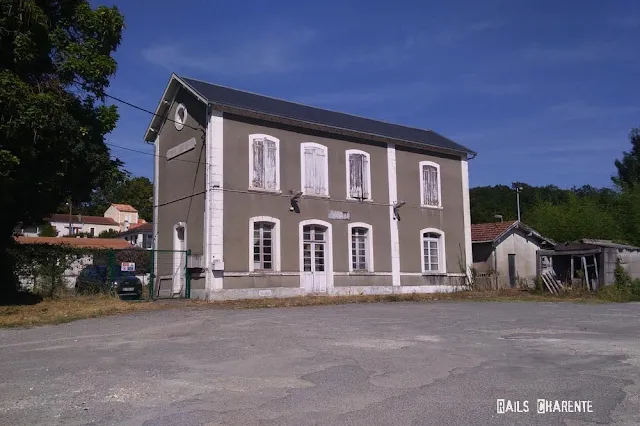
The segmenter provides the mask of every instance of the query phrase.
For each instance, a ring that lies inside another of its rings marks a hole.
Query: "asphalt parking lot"
[[[399,303],[249,310],[178,309],[79,321],[64,325],[0,331],[0,424],[7,425],[142,425],[481,425],[548,424],[577,425],[607,424],[640,425],[640,304],[617,304],[433,302],[429,303]],[[536,399],[592,401],[592,413],[536,413]],[[505,399],[523,412],[523,401],[528,401],[529,412],[497,414],[497,398]]]

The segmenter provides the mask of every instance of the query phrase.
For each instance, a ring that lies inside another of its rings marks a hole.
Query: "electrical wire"
[[[177,123],[197,131],[203,131],[203,129],[191,126],[185,123],[181,123],[169,118],[168,116],[162,116],[146,109],[131,103],[109,94],[105,93],[104,92],[104,96],[114,100],[128,106],[141,111],[166,120],[175,123]]]
[[[226,188],[215,188],[212,190],[220,190],[224,192],[230,192],[248,194],[274,196],[286,198],[291,198],[291,195],[278,193],[255,191]],[[165,116],[161,116],[144,108],[105,93],[104,96],[108,97],[133,108],[175,123],[177,122]],[[108,142],[104,144],[117,148],[146,155],[167,159],[167,157],[118,145]],[[186,196],[153,206],[154,207],[160,207],[164,206],[200,195],[204,194],[208,191],[205,190]],[[321,200],[352,205],[358,201],[352,200],[340,200],[327,197],[320,198]],[[361,201],[359,204],[371,205],[389,207],[393,207],[394,204],[374,202],[375,201]],[[198,164],[206,164],[206,162],[188,160],[176,158],[172,158],[171,161],[180,161]],[[405,203],[403,207],[423,210],[429,209],[419,205],[410,205]],[[190,126],[184,123],[180,123],[187,127],[204,133],[203,129]]]
[[[117,148],[146,155],[149,155],[154,157],[163,158],[167,159],[167,157],[162,155],[155,155],[157,154],[147,152],[126,147],[109,142],[105,142],[106,145]],[[198,164],[206,164],[205,162],[201,161],[188,160],[184,159],[176,158],[172,158],[171,161],[178,161],[191,163]]]

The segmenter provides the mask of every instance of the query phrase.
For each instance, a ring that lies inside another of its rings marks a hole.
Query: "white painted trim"
[[[468,161],[464,158],[461,162],[462,189],[463,203],[463,221],[464,225],[465,263],[466,268],[465,273],[470,283],[472,281],[470,276],[473,265],[472,239],[471,234],[470,195]]]
[[[333,272],[334,276],[352,276],[357,277],[378,276],[392,276],[392,272]]]
[[[248,241],[249,249],[249,271],[254,273],[253,250],[253,240],[254,224],[257,222],[265,222],[273,224],[273,241],[275,248],[272,245],[273,267],[274,267],[273,272],[279,272],[281,269],[281,253],[280,222],[278,218],[267,216],[257,216],[249,218],[249,237]],[[265,272],[267,275],[269,272]]]
[[[367,229],[366,243],[368,247],[367,248],[367,262],[368,270],[365,272],[372,273],[375,271],[374,264],[374,254],[373,250],[374,246],[373,241],[373,229],[372,225],[362,222],[348,223],[348,250],[349,256],[348,260],[349,272],[353,272],[353,268],[352,259],[353,255],[352,240],[352,228],[363,228]]]
[[[403,272],[399,275],[404,276],[424,276],[433,275],[451,277],[464,277],[467,276],[463,273],[440,273],[436,272],[432,273],[426,272],[408,273],[410,272]]]
[[[303,228],[307,225],[319,225],[327,228],[327,240],[325,244],[325,270],[327,277],[327,292],[331,288],[333,288],[333,251],[332,228],[332,224],[323,220],[315,219],[308,219],[299,222],[299,259],[300,281],[300,287],[304,288],[304,279],[303,240]]]
[[[309,194],[310,196],[319,197],[329,197],[329,174],[328,170],[329,154],[328,147],[317,143],[311,142],[303,142],[300,146],[301,175],[301,179],[300,181],[301,185],[300,189],[303,193],[303,195],[307,195],[305,192],[305,180],[306,172],[304,154],[305,148],[308,147],[318,148],[324,150],[325,155],[324,170],[325,182],[326,190],[325,194]]]
[[[258,191],[271,192],[275,192],[280,191],[280,151],[279,146],[280,140],[272,136],[264,134],[249,134],[249,184],[248,186],[249,190]],[[253,161],[253,139],[266,139],[275,142],[276,148],[276,188],[273,190],[271,189],[261,188],[252,187],[254,166]]]
[[[224,180],[224,121],[222,112],[210,109],[206,137],[206,162],[207,166],[206,179],[205,244],[205,263],[207,271],[205,282],[205,288],[209,291],[221,290],[223,286],[223,274],[220,268],[224,269],[224,216],[223,212],[224,198],[223,184]]]
[[[370,154],[366,151],[355,149],[349,149],[345,151],[346,177],[346,200],[367,201],[372,201],[372,194],[371,171],[371,163]],[[350,172],[349,155],[352,154],[363,154],[367,159],[367,167],[365,172],[367,179],[367,184],[369,185],[368,192],[368,197],[362,200],[357,199],[350,196]]]
[[[172,295],[182,295],[185,289],[186,283],[186,264],[187,260],[186,250],[188,250],[188,230],[187,223],[182,221],[177,223],[173,226],[173,269],[172,274],[173,278],[172,283]],[[181,244],[177,237],[178,228],[182,228],[184,237]],[[176,279],[178,282],[178,286],[176,286]]]
[[[179,103],[176,107],[174,114],[174,123],[176,130],[180,131],[183,129],[186,122],[188,118],[188,111],[185,105],[181,103]],[[180,116],[179,118],[178,111],[182,108],[184,111],[184,117],[183,121],[180,121]]]
[[[391,252],[392,280],[393,286],[400,286],[400,253],[399,238],[398,221],[396,220],[393,205],[398,201],[397,192],[396,156],[395,144],[387,144],[387,156],[389,205],[390,246]]]
[[[421,207],[428,208],[442,208],[441,180],[441,170],[439,164],[431,161],[420,161],[419,164],[420,190],[420,203]],[[424,198],[424,188],[423,167],[425,166],[433,166],[437,169],[438,181],[438,206],[426,205]]]
[[[274,272],[270,272],[261,271],[257,272],[226,272],[223,274],[227,277],[260,277],[283,276],[299,276],[301,272],[292,272],[288,271],[282,272],[283,271]]]
[[[153,258],[153,270],[156,277],[158,273],[158,258],[157,254],[158,246],[158,232],[159,206],[158,208],[159,200],[159,182],[160,140],[159,136],[157,136],[154,142],[154,170],[153,193],[153,235],[152,246],[155,251]]]
[[[442,274],[446,274],[447,270],[446,256],[445,237],[445,233],[437,228],[425,228],[420,231],[419,237],[420,243],[420,250],[421,256],[420,261],[422,274],[433,274],[437,275]],[[438,259],[439,267],[438,271],[426,271],[424,267],[424,258],[425,254],[424,251],[423,234],[426,233],[436,233],[440,235],[438,243]]]
[[[439,285],[425,285],[421,286],[352,286],[336,287],[330,292],[330,296],[346,296],[369,295],[402,294],[423,293],[447,293],[464,290],[464,288],[462,287]]]
[[[179,89],[179,85],[193,95],[197,99],[205,105],[205,106],[209,104],[208,100],[204,98],[176,74],[172,74],[169,81],[166,86],[162,96],[159,101],[154,114],[149,124],[145,133],[144,141],[152,141],[152,133],[154,133],[157,138],[161,128],[155,128],[156,132],[152,132],[152,129],[155,124],[160,124],[163,126],[166,121],[166,116],[172,105],[173,101],[168,103],[168,107],[167,111],[163,112],[164,103],[170,91],[173,91],[172,98],[175,98],[175,95]]]

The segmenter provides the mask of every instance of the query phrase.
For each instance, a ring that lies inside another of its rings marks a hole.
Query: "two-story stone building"
[[[200,268],[191,270],[191,297],[210,298],[277,297],[307,294],[358,294],[450,291],[463,283],[471,260],[468,159],[476,155],[470,150],[430,130],[406,127],[316,108],[172,75],[144,139],[155,144],[154,233],[157,250],[191,250]],[[184,293],[183,253],[176,251],[173,261],[156,265],[157,282],[166,294],[177,295]]]

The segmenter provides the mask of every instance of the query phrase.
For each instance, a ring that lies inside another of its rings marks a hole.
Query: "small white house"
[[[105,212],[103,217],[110,218],[119,224],[120,224],[120,231],[127,231],[133,224],[138,224],[139,218],[138,212],[133,206],[126,204],[117,204],[113,203]]]
[[[471,224],[473,260],[473,266],[477,275],[477,283],[484,288],[512,288],[534,286],[537,273],[537,250],[553,248],[555,243],[519,221],[506,221],[504,222]]]
[[[58,237],[68,236],[83,233],[96,237],[100,235],[101,232],[109,230],[120,231],[120,224],[110,218],[97,216],[74,215],[62,214],[53,214],[46,220],[56,229]]]
[[[153,246],[153,223],[144,223],[140,225],[133,226],[127,231],[121,233],[115,238],[123,239],[129,242],[133,246],[134,246],[146,249],[151,249]]]

